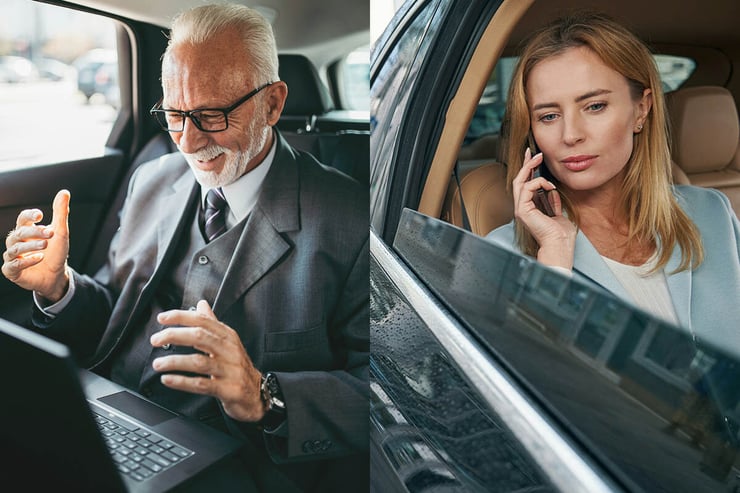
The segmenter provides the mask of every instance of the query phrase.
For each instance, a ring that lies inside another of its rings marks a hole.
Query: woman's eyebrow
[[[582,95],[577,97],[574,102],[580,102],[589,98],[605,94],[609,94],[613,91],[606,89],[595,89],[597,90],[590,91]]]
[[[611,93],[613,91],[606,89],[595,89],[579,96],[575,98],[574,102],[581,102],[590,98],[597,96]],[[558,108],[560,105],[557,103],[551,102],[546,103],[541,103],[537,104],[532,107],[532,111],[550,108]]]

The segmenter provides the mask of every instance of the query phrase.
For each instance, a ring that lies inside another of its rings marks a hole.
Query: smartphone
[[[538,209],[549,217],[555,216],[555,211],[549,199],[549,192],[543,188],[539,188],[533,198],[533,201]],[[530,180],[543,176],[550,181],[551,176],[543,160],[543,162],[537,167],[533,169],[530,175]],[[539,152],[535,141],[531,132],[530,132],[528,137],[529,145],[532,155],[533,156]]]

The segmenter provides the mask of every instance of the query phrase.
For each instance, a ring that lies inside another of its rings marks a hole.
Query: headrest
[[[333,108],[332,101],[327,89],[319,77],[316,69],[308,58],[302,55],[296,54],[279,54],[279,78],[288,85],[288,95],[282,115],[291,116],[305,116],[322,115]]]
[[[673,147],[673,159],[688,174],[719,170],[725,168],[732,160],[738,147],[739,131],[738,114],[733,97],[727,89],[719,86],[701,86],[676,90],[666,95],[666,102],[670,119]]]

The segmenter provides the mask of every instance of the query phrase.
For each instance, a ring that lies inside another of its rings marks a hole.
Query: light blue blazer
[[[693,186],[674,186],[674,193],[680,205],[697,226],[700,232],[705,251],[704,261],[696,270],[673,273],[681,262],[681,250],[676,246],[665,269],[670,295],[681,326],[688,329],[700,340],[716,347],[734,349],[735,354],[740,354],[740,223],[726,196],[717,190]],[[574,273],[597,283],[622,299],[633,302],[630,296],[614,275],[597,251],[583,233],[579,231],[576,240],[574,263]],[[496,229],[487,235],[486,239],[505,247],[520,252],[515,240],[513,221]]]

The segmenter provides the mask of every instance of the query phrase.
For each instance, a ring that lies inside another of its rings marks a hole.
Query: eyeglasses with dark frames
[[[272,81],[254,89],[230,106],[225,108],[205,108],[188,111],[177,110],[173,109],[162,109],[162,99],[151,108],[150,112],[155,118],[163,130],[170,132],[183,132],[185,124],[185,118],[190,118],[196,127],[203,132],[220,132],[228,129],[228,114],[232,112],[265,88],[274,83]]]

